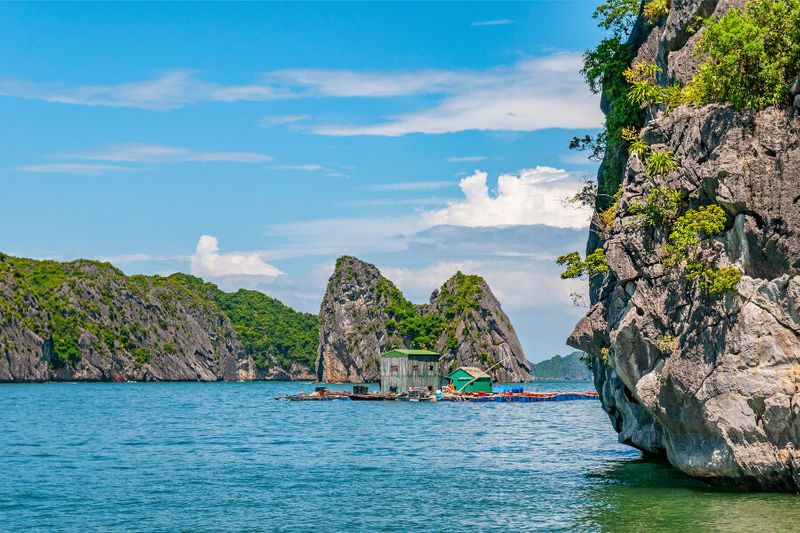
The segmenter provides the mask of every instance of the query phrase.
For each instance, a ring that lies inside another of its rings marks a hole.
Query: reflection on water
[[[588,476],[590,489],[585,492],[586,508],[577,522],[579,529],[609,531],[704,531],[787,532],[800,530],[800,500],[797,495],[761,493],[744,493],[721,490],[687,477],[665,463],[636,460],[619,461]]]

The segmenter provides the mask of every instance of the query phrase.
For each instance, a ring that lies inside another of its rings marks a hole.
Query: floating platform
[[[352,393],[348,391],[332,391],[319,387],[314,393],[283,396],[277,396],[275,400],[294,401],[393,401],[426,402],[485,403],[499,403],[510,402],[525,403],[563,401],[598,400],[599,396],[594,392],[555,392],[541,393],[533,392],[477,393],[457,394],[453,393],[421,394],[385,394],[377,392],[371,393]]]

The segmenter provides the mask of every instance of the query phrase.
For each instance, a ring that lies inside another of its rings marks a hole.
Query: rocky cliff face
[[[316,363],[316,373],[318,380],[326,382],[371,382],[380,380],[380,354],[389,348],[403,345],[403,341],[396,331],[390,333],[386,326],[389,319],[387,309],[392,303],[391,294],[400,292],[390,281],[383,277],[375,266],[351,257],[342,257],[337,260],[335,269],[329,281],[321,306],[319,317],[319,345]]]
[[[594,290],[593,306],[569,339],[570,345],[593,354],[607,354],[594,357],[595,383],[621,442],[667,457],[674,466],[695,477],[737,487],[785,490],[800,489],[800,344],[800,107],[738,112],[724,105],[710,105],[702,107],[680,107],[666,117],[659,113],[646,124],[642,138],[653,147],[669,149],[681,164],[677,170],[659,178],[648,177],[638,156],[631,156],[625,169],[622,195],[610,235],[604,245],[610,272]],[[703,242],[702,253],[720,266],[736,265],[744,275],[735,291],[718,298],[706,295],[680,273],[662,265],[666,235],[661,228],[647,228],[627,209],[658,185],[682,191],[690,208],[715,203],[724,208],[728,221],[724,233]],[[698,65],[690,53],[696,37],[687,27],[696,16],[718,15],[735,3],[728,1],[675,1],[665,25],[655,27],[639,48],[639,58],[656,61],[669,79],[686,82]]]
[[[380,379],[380,353],[396,347],[422,347],[441,351],[444,368],[459,366],[480,366],[486,368],[498,361],[502,365],[493,373],[496,380],[516,382],[530,380],[529,367],[512,326],[483,278],[456,274],[434,293],[429,304],[415,306],[407,300],[391,281],[382,276],[376,267],[352,257],[342,257],[338,261],[322,303],[320,314],[320,339],[317,363],[317,377],[322,381],[376,381]]]
[[[256,364],[252,356],[244,349],[230,320],[206,294],[191,289],[185,282],[191,280],[202,285],[202,281],[190,277],[172,278],[137,276],[128,277],[109,264],[81,260],[67,263],[12,258],[0,254],[0,381],[86,380],[91,381],[200,381],[309,378],[313,377],[308,368],[300,365],[284,369],[275,364]]]
[[[478,276],[468,276],[458,273],[453,276],[437,291],[432,294],[429,305],[423,311],[428,316],[441,316],[446,324],[435,345],[442,356],[443,368],[453,369],[459,366],[472,366],[487,369],[499,362],[499,367],[489,372],[496,382],[525,382],[530,380],[530,367],[512,325],[485,280]]]

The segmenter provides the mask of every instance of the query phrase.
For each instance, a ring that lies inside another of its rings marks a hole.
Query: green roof
[[[448,374],[449,379],[450,378],[459,373],[465,373],[474,378],[481,379],[488,378],[491,376],[481,369],[476,367],[459,367]]]
[[[441,355],[437,352],[426,350],[402,349],[393,349],[389,351],[381,354],[381,357],[391,358],[392,357],[406,357],[415,355],[434,356],[438,357]]]

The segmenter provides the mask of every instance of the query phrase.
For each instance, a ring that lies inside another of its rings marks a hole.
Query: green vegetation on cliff
[[[418,349],[435,349],[442,332],[446,332],[446,350],[456,349],[455,323],[466,314],[480,308],[483,278],[476,275],[466,275],[458,271],[442,288],[434,297],[437,313],[423,313],[422,309],[408,301],[400,290],[389,281],[382,277],[376,289],[380,295],[385,295],[390,302],[386,309],[389,319],[386,324],[389,333],[397,332],[410,347]]]
[[[790,87],[800,73],[800,0],[754,0],[746,3],[746,10],[731,8],[718,20],[710,19],[706,21],[696,48],[696,54],[704,59],[696,76],[688,85],[691,103],[728,102],[739,108],[759,109],[773,105],[785,105],[789,103]]]
[[[170,329],[179,308],[187,306],[213,313],[221,313],[229,319],[244,350],[261,369],[275,364],[287,370],[295,362],[312,368],[318,344],[318,320],[315,315],[298,312],[259,292],[243,290],[228,294],[213,284],[187,274],[174,274],[170,276],[126,276],[110,264],[85,260],[66,263],[18,258],[0,254],[0,325],[21,324],[45,340],[52,340],[54,366],[75,366],[81,359],[81,338],[85,334],[95,351],[109,353],[122,350],[128,352],[136,363],[144,365],[157,353],[173,354],[178,350],[172,341],[164,342],[152,324],[165,331]],[[147,303],[156,297],[160,305],[149,306],[147,323],[140,317],[127,314],[124,303],[133,296]],[[0,331],[0,345],[7,342]],[[170,335],[179,335],[183,332],[171,331]]]

